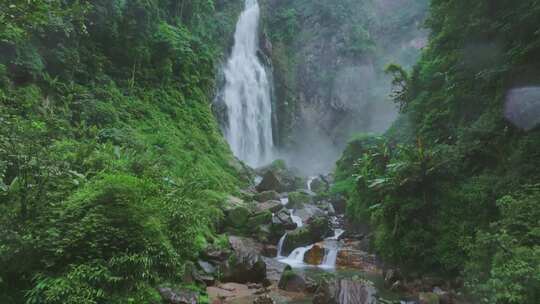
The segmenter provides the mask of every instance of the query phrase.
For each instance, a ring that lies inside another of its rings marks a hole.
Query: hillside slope
[[[208,103],[214,92],[215,63],[221,60],[243,2],[154,0],[150,1],[12,1],[0,2],[0,231],[0,296],[2,303],[147,303],[156,297],[155,285],[162,282],[173,281],[181,275],[184,262],[197,256],[200,249],[215,239],[212,227],[220,218],[218,206],[226,195],[235,191],[241,183],[230,152],[220,133]]]
[[[392,66],[387,70],[395,76],[394,100],[401,109],[401,116],[384,137],[362,136],[353,141],[338,164],[337,176],[340,181],[335,191],[345,190],[349,198],[348,213],[351,219],[360,222],[370,221],[374,232],[373,246],[389,263],[402,268],[410,274],[431,273],[451,279],[463,277],[469,292],[476,297],[476,303],[537,303],[540,298],[540,245],[538,201],[540,197],[540,131],[538,126],[540,109],[539,72],[540,41],[535,21],[540,17],[540,5],[536,2],[481,1],[473,3],[461,0],[445,1],[432,0],[427,24],[431,32],[428,46],[423,52],[422,57],[409,74],[399,66]]]

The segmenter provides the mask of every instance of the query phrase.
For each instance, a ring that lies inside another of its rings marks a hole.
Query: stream
[[[255,189],[251,189],[254,193],[272,192],[279,196],[279,201],[273,198],[258,201],[263,207],[273,210],[271,223],[261,222],[262,217],[254,219],[250,238],[229,236],[234,239],[236,253],[241,256],[239,269],[227,269],[231,274],[227,285],[210,286],[208,292],[216,297],[214,303],[255,304],[280,303],[313,303],[324,304],[329,300],[317,300],[317,295],[313,296],[315,290],[307,291],[308,282],[314,282],[318,293],[322,277],[333,276],[332,286],[326,286],[334,300],[342,304],[369,304],[378,303],[377,294],[389,300],[380,303],[406,303],[399,301],[401,297],[384,288],[382,272],[376,265],[376,258],[361,248],[364,237],[347,236],[344,224],[344,214],[337,214],[330,201],[317,201],[316,196],[315,182],[329,184],[325,178],[318,176],[309,177],[303,186],[294,185],[285,191],[278,178],[271,175],[255,177]],[[221,123],[223,132],[234,155],[252,168],[257,168],[266,165],[276,158],[272,126],[273,108],[271,94],[273,86],[269,72],[257,54],[259,50],[259,34],[260,8],[257,0],[245,0],[245,5],[237,23],[231,55],[223,69],[226,82],[221,93],[227,109],[227,119]],[[285,264],[291,267],[296,280],[304,284],[304,288],[281,288]],[[271,280],[270,289],[262,292],[267,298],[260,301],[259,293],[250,291],[249,283],[267,283]],[[249,263],[254,257],[262,259],[266,265],[266,274],[257,268],[252,272],[253,263]],[[306,197],[308,202],[290,203],[289,191],[295,191],[295,195]],[[275,253],[262,255],[256,248],[269,247],[275,248]],[[272,235],[258,239],[256,233],[266,232]],[[271,270],[273,277],[269,279],[269,264],[279,265]],[[234,276],[235,270],[244,270],[243,276]],[[276,226],[280,229],[275,235],[271,232]],[[270,239],[277,243],[268,244]],[[279,240],[275,239],[284,231]],[[286,292],[291,289],[296,292]]]
[[[379,296],[393,303],[400,303],[405,304],[414,302],[401,301],[402,296],[389,290],[385,285],[383,276],[380,271],[365,271],[351,267],[336,266],[338,254],[344,244],[341,238],[346,232],[343,225],[343,215],[338,214],[329,217],[332,227],[332,235],[325,238],[320,242],[296,248],[288,255],[283,255],[283,246],[290,231],[285,232],[279,240],[277,244],[277,253],[274,259],[280,263],[291,266],[293,271],[304,277],[309,278],[316,279],[330,275],[336,278],[353,279],[362,279],[371,282],[377,290]],[[305,262],[305,255],[316,245],[324,247],[324,256],[318,265],[312,265]],[[294,209],[288,209],[291,221],[296,224],[297,228],[295,230],[305,226],[305,224],[300,216],[294,214],[298,211]],[[288,300],[282,303],[288,303],[303,304],[312,303],[312,296],[305,293],[305,296],[298,299]],[[313,182],[317,177],[308,177],[305,187],[305,193],[315,194],[311,186]],[[289,202],[287,194],[279,199],[284,208]],[[349,304],[355,304],[354,301]]]

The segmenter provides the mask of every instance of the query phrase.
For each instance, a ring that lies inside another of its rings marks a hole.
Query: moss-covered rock
[[[286,291],[295,292],[301,292],[305,291],[306,287],[306,282],[304,278],[297,274],[288,266],[283,272],[278,284],[278,288]]]
[[[303,208],[304,204],[308,204],[312,202],[312,198],[308,194],[301,192],[293,192],[289,193],[289,200],[287,204],[287,208],[292,209],[299,209]]]
[[[271,224],[272,222],[272,213],[267,210],[260,213],[250,217],[249,218],[247,222],[248,227],[254,228],[257,226],[267,224]]]
[[[245,206],[236,206],[227,212],[227,223],[233,227],[238,228],[244,227],[248,220],[250,213],[247,207]]]
[[[285,240],[283,247],[283,254],[287,255],[291,252],[296,248],[306,246],[321,241],[328,235],[330,231],[330,227],[329,222],[327,218],[315,218],[312,222],[305,226],[296,230],[289,232]]]

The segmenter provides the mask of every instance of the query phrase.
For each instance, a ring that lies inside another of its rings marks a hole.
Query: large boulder
[[[293,292],[301,292],[305,291],[307,286],[306,281],[303,277],[295,273],[288,265],[283,272],[281,276],[280,280],[278,284],[278,288],[286,291]]]
[[[248,219],[250,215],[250,209],[247,203],[246,203],[241,199],[233,196],[229,196],[222,206],[222,209],[225,215],[225,225],[236,228],[240,228],[246,225]]]
[[[283,250],[282,255],[287,255],[291,253],[295,248],[308,246],[309,245],[321,241],[329,235],[331,229],[327,218],[317,218],[307,225],[297,229],[288,233],[283,245]]]
[[[320,176],[313,178],[311,181],[311,191],[315,192],[316,193],[322,193],[328,191],[330,186],[326,179],[321,176]]]
[[[247,224],[250,213],[248,208],[243,206],[237,206],[237,207],[230,209],[226,214],[227,224],[233,227],[238,228],[244,227]]]
[[[297,224],[293,222],[289,211],[285,209],[282,209],[274,215],[273,220],[273,225],[277,226],[281,226],[285,230],[292,230],[296,228],[297,228]]]
[[[284,188],[280,180],[274,171],[269,170],[264,173],[263,177],[260,183],[256,186],[256,190],[260,192],[271,191],[282,192]]]
[[[324,211],[316,206],[308,204],[303,206],[303,208],[295,210],[294,214],[302,219],[303,223],[310,223],[313,219],[318,218],[326,217],[326,215]]]
[[[305,179],[301,178],[299,173],[294,170],[287,168],[285,162],[282,160],[276,160],[271,164],[265,167],[257,169],[257,173],[261,176],[263,176],[263,181],[259,185],[263,184],[265,177],[270,178],[269,171],[275,178],[268,179],[268,181],[272,181],[272,183],[264,184],[265,186],[270,185],[277,185],[276,181],[279,181],[279,187],[281,190],[277,190],[275,186],[269,187],[257,187],[257,190],[260,192],[268,190],[275,190],[279,192],[289,192],[301,188],[305,186]]]
[[[332,204],[333,208],[337,214],[343,214],[346,212],[347,202],[345,197],[341,194],[337,194],[329,197],[329,203]]]
[[[184,289],[176,290],[166,287],[162,287],[157,289],[164,303],[171,304],[198,304],[198,293],[193,291]]]
[[[319,265],[323,262],[325,254],[325,249],[321,243],[317,243],[305,253],[304,257],[304,261],[306,264],[315,265]]]
[[[261,257],[266,264],[267,274],[268,281],[269,280],[273,282],[279,282],[280,279],[282,274],[285,270],[285,269],[288,265],[281,262],[274,258],[265,257]]]
[[[377,304],[376,289],[368,282],[359,280],[345,279],[336,279],[329,281],[324,281],[319,288],[318,291],[313,300],[313,304]]]
[[[222,280],[224,282],[249,283],[266,283],[266,265],[261,256],[262,249],[262,245],[256,242],[252,239],[242,237],[230,236],[229,241],[233,253],[225,263],[221,265],[221,271],[223,275]]]

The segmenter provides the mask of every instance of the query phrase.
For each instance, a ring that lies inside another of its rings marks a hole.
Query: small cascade
[[[277,258],[282,258],[282,251],[283,245],[287,235],[287,233],[285,233],[280,239],[278,243],[277,250]]]
[[[305,267],[306,265],[304,262],[304,257],[306,252],[310,250],[313,246],[313,245],[297,248],[291,252],[287,258],[281,259],[279,261],[286,264],[290,265],[292,267]]]
[[[280,200],[281,204],[285,206],[286,205],[288,204],[289,200],[289,198],[287,197],[282,197],[284,198],[280,198]]]
[[[335,268],[338,253],[339,249],[339,243],[338,239],[345,231],[339,228],[334,230],[334,235],[325,239],[324,243],[325,251],[325,255],[321,264],[319,267],[324,268],[331,269]]]
[[[337,253],[338,255],[339,248],[338,244],[333,244],[329,245],[328,243],[325,243],[325,255],[322,262],[319,266],[319,267],[324,268],[331,269],[335,268],[337,257]],[[336,243],[335,241],[331,243]]]
[[[306,188],[307,186],[307,190],[312,191],[312,186],[311,188],[312,182],[318,177],[316,176],[311,176],[313,177],[309,177],[307,181]]]
[[[294,209],[289,209],[291,219],[297,226],[297,228],[299,228],[303,226],[303,222],[301,218],[295,215],[294,214]]]
[[[340,229],[339,228],[334,230],[334,235],[332,237],[326,238],[329,240],[338,240],[341,235],[346,231],[342,229]]]

